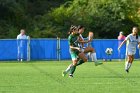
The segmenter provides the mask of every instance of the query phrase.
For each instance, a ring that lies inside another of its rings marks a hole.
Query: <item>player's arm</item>
[[[78,47],[73,47],[71,44],[70,47],[71,49],[75,49],[80,51],[80,48]]]
[[[118,50],[120,50],[120,48],[121,48],[123,44],[125,44],[127,40],[125,40],[119,45]]]
[[[79,36],[78,42],[81,43],[82,43],[82,47],[84,47],[84,43],[88,43],[90,41],[88,40],[84,40],[81,34]]]
[[[128,35],[123,42],[119,45],[118,50],[121,50],[119,49],[123,46],[122,45],[126,43],[128,39],[129,40],[130,39],[130,35]]]
[[[77,42],[82,43],[88,43],[89,41],[90,40],[86,40],[82,41],[80,40]]]

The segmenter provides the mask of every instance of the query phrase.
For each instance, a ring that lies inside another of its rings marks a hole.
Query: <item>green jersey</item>
[[[68,38],[68,40],[69,46],[78,47],[79,43],[78,41],[79,35],[79,34],[74,35],[70,34]],[[77,54],[80,52],[76,49],[70,49],[70,52],[75,52]]]
[[[69,46],[78,47],[79,42],[78,41],[78,35],[74,35],[70,34],[68,38],[68,40]]]

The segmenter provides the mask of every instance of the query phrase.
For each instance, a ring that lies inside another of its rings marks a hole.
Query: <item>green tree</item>
[[[127,34],[130,33],[132,26],[136,26],[139,25],[137,21],[137,16],[138,3],[133,2],[133,0],[97,0],[75,0],[71,2],[67,2],[66,4],[60,6],[60,7],[55,9],[47,15],[50,20],[51,18],[51,27],[60,28],[55,30],[58,32],[64,33],[59,36],[64,37],[65,37],[66,32],[70,26],[71,25],[84,25],[87,29],[87,31],[94,31],[98,38],[116,38],[118,34],[119,31],[123,31]],[[131,18],[131,16],[135,16],[136,19]],[[85,36],[87,34],[86,32]]]
[[[139,14],[140,9],[140,5],[139,0],[0,0],[0,29],[1,35],[0,33],[0,38],[15,38],[21,28],[25,28],[30,36],[34,38],[57,38],[55,37],[67,38],[67,33],[71,25],[81,25],[85,26],[86,30],[85,34],[83,35],[86,37],[88,33],[88,31],[93,31],[95,34],[96,38],[116,38],[118,34],[119,31],[124,31],[126,35],[130,32],[132,27],[135,26],[140,26],[140,12]]]

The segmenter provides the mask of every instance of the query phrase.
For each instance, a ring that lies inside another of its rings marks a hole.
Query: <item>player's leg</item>
[[[96,53],[94,50],[92,53],[91,51],[90,57],[91,55],[91,60],[95,62],[97,62],[97,58]]]
[[[70,71],[69,77],[73,77],[73,73],[75,72],[76,66],[80,65],[85,62],[87,62],[87,59],[84,53],[82,52],[83,53],[79,53],[77,57],[77,54],[73,53],[71,55],[73,63],[74,64],[70,64],[66,70],[64,71],[62,75],[64,76]],[[80,60],[78,62],[78,57]]]
[[[93,62],[94,60],[95,66],[103,64],[101,63],[103,62],[98,62],[97,59],[96,53],[94,48],[90,47],[86,47],[88,48],[85,48],[84,53],[86,53],[90,52],[90,57]]]
[[[134,55],[132,55],[132,59],[131,63],[133,63],[134,59]]]
[[[62,72],[62,76],[64,77],[70,70],[72,66],[72,64],[70,64],[66,69],[66,70]]]
[[[94,50],[95,49],[91,47],[87,47],[84,49],[84,53],[93,52]]]
[[[90,55],[92,60],[93,62],[94,60],[95,66],[97,66],[103,64],[102,62],[98,62],[95,50],[93,52],[92,51]]]
[[[128,64],[128,71],[131,67],[132,63],[134,59],[134,55],[132,55],[131,58],[130,62]]]
[[[69,77],[73,77],[74,71],[75,73],[76,66],[80,65],[85,62],[87,61],[87,59],[84,53],[82,52],[83,53],[79,53],[77,57],[77,54],[73,53],[72,58],[73,63],[70,67],[70,72]],[[78,62],[78,56],[80,60]]]
[[[125,63],[125,68],[126,72],[129,72],[128,67],[129,63],[131,58],[130,55],[127,55],[127,59]]]
[[[78,60],[76,59],[71,61],[73,61],[73,63],[70,70],[69,77],[73,77],[73,75],[76,69],[76,67]]]
[[[73,73],[73,71],[70,70],[73,68],[73,64],[75,65],[75,62],[78,60],[78,56],[77,56],[78,55],[73,52],[71,53],[72,62],[74,62],[67,67],[66,70],[62,72],[62,76],[65,76],[69,71],[71,71],[71,73]],[[74,71],[76,71],[73,69]],[[74,67],[75,68],[75,67]]]
[[[85,54],[82,52],[83,53],[79,53],[78,58],[79,56],[79,61],[77,62],[77,66],[83,64],[85,62],[87,62],[87,58]]]
[[[127,60],[125,64],[125,68],[126,72],[129,72],[129,70],[132,58],[132,55],[127,55]]]
[[[126,61],[125,68],[126,72],[129,72],[129,70],[131,66],[134,59],[134,55],[136,52],[136,50],[127,50],[128,57],[127,55],[128,59],[127,57],[128,60]]]
[[[90,52],[86,54],[88,59],[88,61],[92,61],[91,56],[91,52]]]
[[[84,52],[85,54],[90,52],[90,54],[89,55],[92,61],[97,61],[95,49],[91,47],[86,47],[84,50]]]

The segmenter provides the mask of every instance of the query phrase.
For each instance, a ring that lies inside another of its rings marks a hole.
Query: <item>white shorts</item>
[[[135,55],[136,51],[136,49],[129,49],[126,51],[126,55]]]

